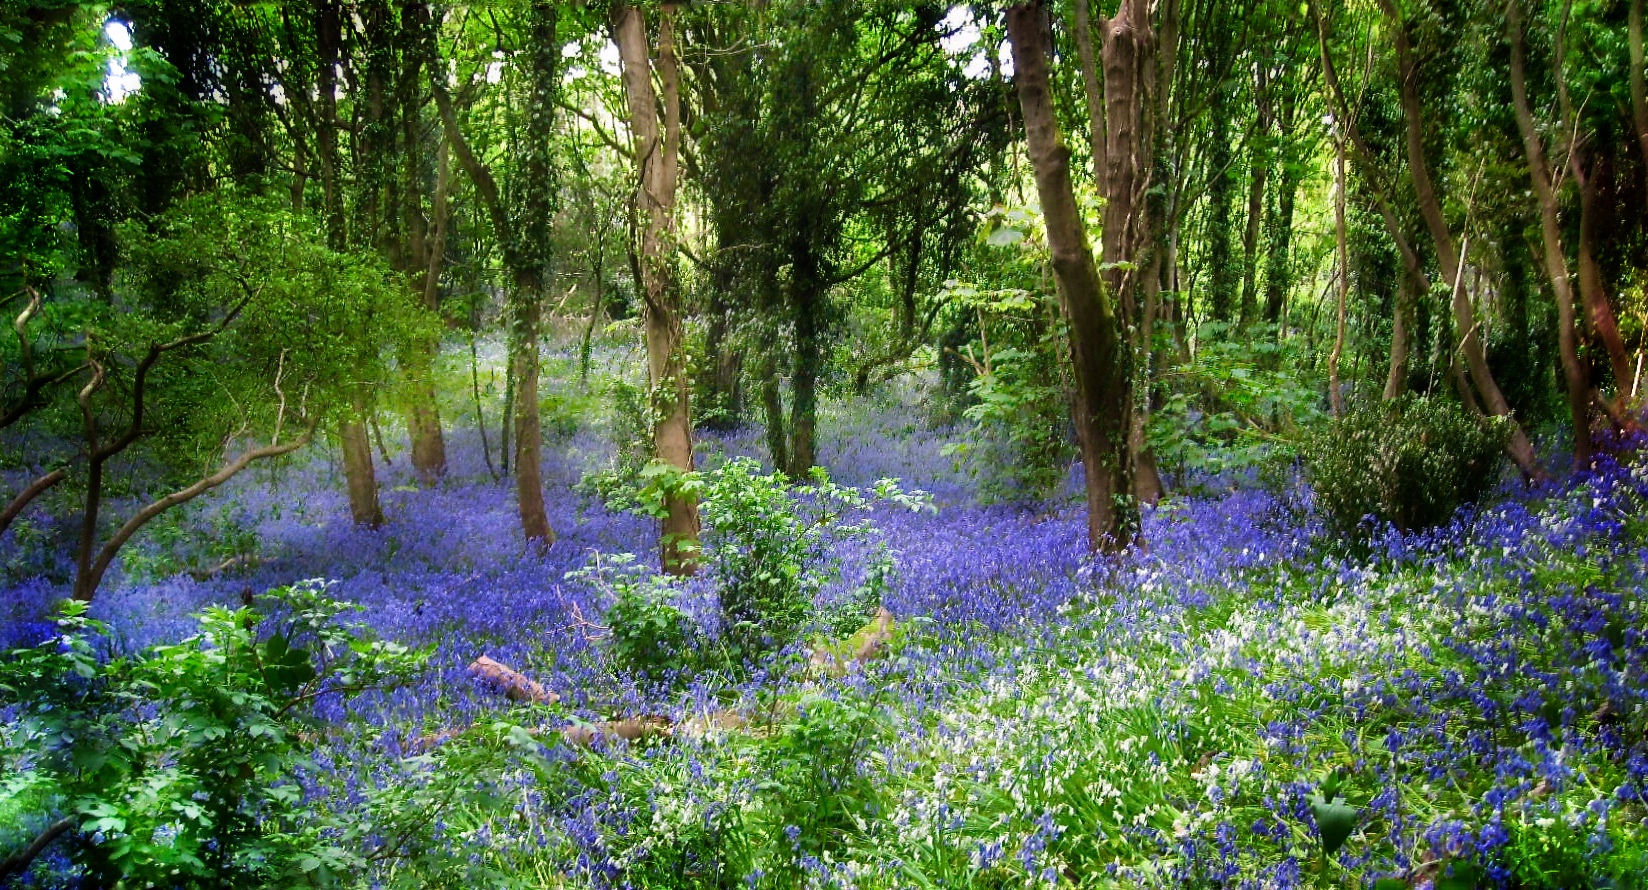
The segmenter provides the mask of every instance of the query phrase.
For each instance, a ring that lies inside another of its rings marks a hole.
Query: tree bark
[[[649,404],[653,413],[653,457],[682,473],[695,469],[688,384],[683,353],[682,302],[674,270],[676,200],[680,143],[680,77],[674,46],[675,8],[665,4],[660,18],[656,64],[650,64],[644,16],[639,6],[625,4],[615,8],[612,29],[622,64],[622,77],[628,102],[638,184],[634,210],[641,236],[639,258],[649,385]],[[666,574],[693,574],[698,566],[700,519],[695,495],[675,490],[666,492],[660,539],[660,563]],[[659,117],[660,96],[653,89],[651,74],[655,66],[662,90],[662,122]]]
[[[1580,206],[1577,258],[1577,267],[1580,295],[1586,309],[1590,328],[1602,345],[1615,381],[1616,398],[1622,404],[1628,396],[1633,374],[1613,309],[1603,284],[1601,271],[1595,256],[1596,196],[1595,169],[1584,170],[1579,146],[1571,145],[1568,153],[1570,166],[1579,192]],[[1576,131],[1569,129],[1570,138],[1577,143]]]
[[[816,462],[816,431],[817,383],[823,369],[822,319],[824,294],[819,279],[820,272],[808,244],[797,244],[794,255],[797,260],[792,287],[795,356],[791,377],[791,396],[787,474],[793,479],[804,479]]]
[[[1007,27],[1015,65],[1015,82],[1025,126],[1027,147],[1042,208],[1054,274],[1070,334],[1070,348],[1077,382],[1074,414],[1083,457],[1088,507],[1089,547],[1115,553],[1137,540],[1137,509],[1133,500],[1134,456],[1128,442],[1133,401],[1127,344],[1123,338],[1119,313],[1111,295],[1123,290],[1101,281],[1073,193],[1068,150],[1060,142],[1052,101],[1043,13],[1039,1],[1012,6],[1007,12]],[[1144,135],[1137,122],[1145,100],[1141,72],[1148,55],[1149,27],[1145,2],[1126,0],[1116,19],[1107,24],[1104,46],[1107,138],[1106,153],[1106,258],[1110,260],[1113,217],[1118,237],[1137,224],[1132,189],[1144,174]],[[1128,242],[1115,244],[1118,255]]]
[[[1271,222],[1268,226],[1269,253],[1266,266],[1266,282],[1265,317],[1267,321],[1280,324],[1287,295],[1292,283],[1291,241],[1300,173],[1283,158],[1275,203],[1267,212]]]
[[[402,2],[402,64],[396,85],[403,145],[401,190],[402,224],[405,247],[403,264],[412,301],[432,314],[439,313],[439,284],[443,264],[448,207],[449,158],[444,139],[437,150],[435,187],[428,218],[423,210],[426,156],[423,131],[424,109],[421,70],[424,57],[418,48],[422,29],[429,27],[427,3]],[[405,363],[410,399],[407,414],[411,464],[422,485],[431,486],[447,473],[447,459],[433,376],[434,365],[439,352],[440,336],[434,333],[409,346]]]
[[[1513,431],[1506,450],[1527,478],[1540,479],[1548,475],[1540,465],[1525,431],[1516,420],[1490,369],[1469,296],[1460,286],[1462,260],[1443,214],[1442,206],[1431,177],[1423,143],[1425,128],[1422,102],[1419,92],[1419,67],[1405,24],[1392,0],[1380,0],[1380,5],[1392,29],[1397,53],[1401,103],[1405,125],[1408,171],[1420,212],[1435,245],[1440,269],[1445,279],[1453,283],[1450,304],[1470,379],[1487,412],[1506,419]]]
[[[1508,0],[1506,25],[1510,51],[1510,77],[1514,110],[1535,197],[1540,213],[1544,263],[1557,307],[1559,353],[1574,435],[1573,467],[1577,470],[1589,465],[1592,454],[1590,427],[1590,387],[1588,377],[1578,355],[1578,329],[1573,288],[1561,235],[1560,211],[1551,168],[1533,115],[1526,84],[1525,45],[1520,0]]]
[[[1628,19],[1629,74],[1632,114],[1645,169],[1648,169],[1648,87],[1645,83],[1644,34],[1644,0],[1630,0]]]
[[[1272,153],[1269,149],[1272,126],[1268,77],[1262,63],[1255,79],[1257,114],[1253,144],[1250,150],[1250,173],[1247,218],[1243,241],[1241,317],[1244,324],[1251,322],[1258,316],[1258,256],[1259,238],[1265,207],[1266,188],[1272,161]],[[1275,323],[1278,319],[1267,303],[1266,320]]]
[[[384,518],[379,497],[366,414],[369,409],[364,394],[357,394],[353,400],[347,417],[339,423],[339,434],[346,485],[353,523],[371,528],[378,528],[383,524]]]
[[[510,375],[514,383],[512,408],[513,454],[518,510],[524,535],[529,541],[550,545],[556,536],[548,521],[543,489],[541,460],[542,436],[539,409],[539,387],[540,367],[539,342],[542,300],[536,280],[517,280],[510,299],[511,333]]]
[[[317,68],[318,118],[315,135],[323,196],[323,208],[329,248],[343,251],[347,246],[338,145],[337,88],[337,70],[341,54],[342,28],[342,9],[340,0],[315,0]]]
[[[1345,204],[1346,198],[1346,160],[1345,141],[1342,134],[1336,141],[1335,168],[1335,226],[1338,270],[1337,268],[1336,332],[1334,346],[1329,359],[1329,400],[1331,413],[1336,418],[1344,415],[1344,405],[1340,385],[1339,369],[1346,336],[1346,316],[1349,286]]]
[[[60,468],[51,471],[37,478],[14,497],[0,513],[0,536],[4,533],[22,512],[31,502],[62,481],[67,477],[67,472]]]

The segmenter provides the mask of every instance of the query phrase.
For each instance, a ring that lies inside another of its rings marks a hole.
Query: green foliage
[[[814,613],[814,594],[841,571],[838,563],[829,556],[829,543],[845,537],[864,535],[875,528],[869,518],[848,521],[848,512],[863,512],[871,503],[865,492],[831,483],[823,469],[815,467],[808,481],[793,488],[782,473],[764,474],[754,460],[739,458],[703,475],[698,491],[706,529],[703,548],[718,581],[723,642],[735,656],[747,657],[789,645]],[[916,510],[927,505],[921,493],[905,494],[889,479],[877,484],[874,495]]]
[[[738,457],[706,472],[684,472],[654,460],[625,482],[610,476],[602,483],[609,506],[654,517],[663,515],[665,496],[678,491],[696,496],[705,526],[702,542],[703,564],[714,579],[719,596],[722,646],[732,668],[752,657],[790,645],[808,622],[821,618],[832,628],[856,628],[875,607],[892,576],[892,564],[884,552],[871,559],[864,581],[846,601],[820,614],[814,603],[816,594],[842,571],[831,545],[844,539],[872,534],[875,524],[864,514],[875,499],[913,510],[933,509],[925,492],[904,492],[893,479],[881,480],[868,492],[835,484],[817,467],[805,483],[793,485],[782,473],[765,473],[756,461]],[[614,656],[620,664],[650,677],[687,666],[703,650],[697,633],[670,600],[676,591],[670,579],[646,577],[630,564],[634,558],[623,554],[615,561],[575,573],[575,577],[594,579],[612,589],[616,600],[607,617],[613,629]]]
[[[1307,471],[1319,510],[1334,530],[1346,536],[1365,530],[1364,519],[1370,515],[1405,531],[1445,524],[1460,506],[1479,500],[1488,491],[1500,467],[1499,455],[1511,432],[1506,424],[1469,415],[1457,405],[1444,399],[1409,396],[1400,399],[1357,406],[1310,438],[1304,449]]]
[[[975,249],[978,283],[948,280],[940,294],[956,325],[970,332],[966,341],[952,348],[951,356],[969,368],[963,416],[975,424],[972,439],[945,446],[946,455],[974,458],[982,497],[990,501],[1046,500],[1057,496],[1075,456],[1067,393],[1065,331],[1042,271],[1046,259],[1038,212],[1028,208],[996,206],[985,213]]]
[[[148,227],[126,226],[121,233],[130,261],[127,284],[142,297],[148,311],[109,333],[110,347],[133,352],[157,341],[224,324],[224,332],[212,342],[209,357],[219,369],[206,377],[209,388],[195,399],[199,404],[224,404],[267,416],[279,399],[278,382],[289,400],[325,410],[345,405],[353,387],[385,378],[387,356],[430,334],[439,321],[391,288],[389,270],[375,254],[331,251],[317,221],[291,212],[275,199],[222,189],[185,201]]]
[[[1193,485],[1195,476],[1256,470],[1264,472],[1293,461],[1300,433],[1322,419],[1318,389],[1285,366],[1286,351],[1275,339],[1273,327],[1250,325],[1241,338],[1230,338],[1234,326],[1212,321],[1201,326],[1195,358],[1164,376],[1161,383],[1166,392],[1159,408],[1151,413],[1148,440],[1160,466]]]
[[[864,768],[864,759],[891,731],[886,714],[879,709],[877,700],[806,694],[797,702],[795,720],[763,747],[761,754],[767,771],[760,785],[766,804],[751,825],[776,849],[774,866],[768,869],[771,886],[794,886],[802,881],[801,857],[819,857],[828,849],[840,849],[879,809],[883,798],[871,772]]]
[[[605,588],[614,597],[604,619],[610,631],[609,651],[615,667],[648,681],[659,682],[687,673],[705,660],[703,648],[706,644],[701,631],[674,602],[680,592],[680,578],[646,571],[631,554],[616,554],[599,558],[590,566],[568,574],[568,579],[590,581]]]
[[[323,695],[345,695],[406,682],[422,670],[428,655],[386,641],[367,639],[339,620],[349,608],[327,596],[326,585],[310,582],[268,594],[276,619],[268,621],[251,609],[208,608],[200,617],[200,632],[176,644],[156,646],[128,659],[100,656],[106,626],[88,617],[85,603],[66,603],[57,620],[61,635],[34,649],[16,651],[0,667],[0,701],[13,710],[6,732],[21,745],[5,758],[0,811],[21,815],[29,802],[48,818],[72,821],[72,859],[99,880],[170,886],[255,887],[314,871],[340,856],[316,833],[297,832],[305,814],[297,771],[318,740],[304,729],[310,703]]]

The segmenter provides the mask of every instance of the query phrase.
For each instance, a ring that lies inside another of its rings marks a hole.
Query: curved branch
[[[189,486],[150,503],[125,522],[104,545],[85,576],[76,580],[75,599],[90,600],[113,559],[130,538],[148,522],[167,510],[193,499],[221,485],[245,469],[253,462],[290,453],[304,447],[312,440],[318,418],[310,418],[301,437],[284,444],[272,444],[246,452],[213,474],[204,478]]]
[[[3,535],[12,523],[33,500],[66,478],[68,473],[63,469],[59,468],[38,478],[11,500],[0,514],[0,535]]]
[[[74,827],[76,821],[72,818],[63,818],[48,826],[25,848],[0,861],[0,883],[13,876],[22,874],[29,866],[54,840]]]

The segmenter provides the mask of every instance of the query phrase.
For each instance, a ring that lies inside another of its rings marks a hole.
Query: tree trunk
[[[541,472],[541,427],[539,413],[539,334],[543,298],[550,281],[550,228],[556,207],[556,180],[550,156],[554,134],[554,112],[560,83],[558,69],[561,47],[556,38],[557,6],[544,0],[534,0],[528,12],[530,68],[525,137],[517,157],[519,212],[513,216],[489,167],[477,157],[463,134],[437,58],[433,31],[426,32],[424,46],[432,91],[448,143],[472,181],[502,249],[504,266],[514,277],[507,307],[511,330],[506,429],[513,427],[516,488],[523,532],[528,541],[547,546],[556,539],[545,509]]]
[[[1595,239],[1596,197],[1595,169],[1583,170],[1582,153],[1577,145],[1569,145],[1569,164],[1579,191],[1580,207],[1577,259],[1577,267],[1580,295],[1586,309],[1590,329],[1602,345],[1615,381],[1616,398],[1622,406],[1628,396],[1633,374],[1612,306],[1605,290],[1594,250]],[[1574,137],[1575,131],[1569,129],[1570,138]]]
[[[1559,353],[1574,435],[1573,467],[1577,470],[1589,465],[1592,453],[1590,429],[1590,389],[1588,377],[1578,355],[1578,335],[1574,294],[1562,240],[1559,202],[1541,136],[1534,120],[1526,86],[1524,38],[1519,0],[1508,0],[1506,23],[1510,49],[1510,77],[1514,110],[1536,201],[1539,206],[1545,265],[1557,307]]]
[[[1412,314],[1414,299],[1412,276],[1405,273],[1399,284],[1393,303],[1393,316],[1389,371],[1383,392],[1383,398],[1389,400],[1397,398],[1406,392],[1412,339]]]
[[[524,535],[529,541],[548,545],[554,543],[555,535],[548,521],[542,484],[541,429],[539,410],[539,378],[540,374],[539,331],[542,308],[542,293],[537,281],[530,278],[518,280],[511,294],[512,331],[510,373],[513,381],[513,455],[519,515]]]
[[[639,256],[650,404],[654,418],[653,458],[683,473],[695,469],[689,403],[689,389],[683,353],[682,306],[674,269],[676,235],[674,213],[677,192],[680,133],[679,65],[674,50],[675,8],[669,5],[663,7],[658,34],[656,67],[662,89],[662,122],[658,116],[660,98],[653,89],[644,17],[640,7],[625,4],[615,8],[612,29],[622,63],[622,76],[629,108],[633,149],[639,182],[634,211],[641,237]],[[695,495],[674,489],[666,493],[660,539],[660,563],[666,574],[693,574],[698,566],[700,519]]]
[[[1422,103],[1418,89],[1420,71],[1405,25],[1392,0],[1379,0],[1394,33],[1399,68],[1398,76],[1405,127],[1408,170],[1420,212],[1435,245],[1441,272],[1453,287],[1450,302],[1470,380],[1480,397],[1484,410],[1511,423],[1512,435],[1506,450],[1527,478],[1542,479],[1548,475],[1540,465],[1525,431],[1512,415],[1511,410],[1490,369],[1469,296],[1460,286],[1462,260],[1444,217],[1441,204],[1430,173],[1423,143],[1425,129]]]
[[[1628,19],[1629,65],[1629,78],[1633,120],[1645,170],[1648,170],[1648,87],[1645,83],[1644,34],[1644,0],[1630,0]]]
[[[1074,196],[1067,150],[1060,142],[1052,101],[1042,7],[1038,1],[1012,6],[1006,16],[1015,67],[1015,81],[1025,126],[1027,147],[1042,208],[1054,274],[1070,334],[1070,347],[1077,385],[1074,415],[1083,457],[1088,507],[1089,546],[1107,552],[1119,552],[1137,539],[1137,512],[1133,501],[1134,465],[1129,440],[1133,405],[1127,343],[1123,339],[1118,310],[1099,275]],[[1104,45],[1107,143],[1106,148],[1106,260],[1110,259],[1112,236],[1121,237],[1137,222],[1132,189],[1148,168],[1142,165],[1145,137],[1137,123],[1145,102],[1141,72],[1148,59],[1149,25],[1143,1],[1125,0],[1120,14],[1107,25]],[[1118,241],[1118,253],[1130,242]]]
[[[1342,417],[1344,413],[1343,397],[1340,388],[1339,369],[1344,347],[1346,332],[1346,314],[1349,288],[1345,206],[1346,172],[1345,142],[1342,135],[1336,141],[1335,170],[1335,225],[1337,256],[1336,336],[1333,349],[1329,359],[1329,398],[1331,414],[1335,417]]]
[[[1270,101],[1266,71],[1261,64],[1256,76],[1255,87],[1257,110],[1256,131],[1250,151],[1250,177],[1246,225],[1243,240],[1241,317],[1244,324],[1252,322],[1258,315],[1258,249],[1261,224],[1265,209],[1266,188],[1272,160],[1269,144],[1271,138]],[[1267,301],[1266,320],[1273,322],[1277,320]]]
[[[1284,160],[1274,205],[1267,213],[1271,219],[1268,228],[1269,254],[1267,258],[1265,316],[1267,321],[1280,324],[1284,305],[1292,283],[1291,248],[1291,237],[1293,233],[1293,221],[1300,175],[1294,166]]]
[[[379,499],[366,416],[366,398],[357,394],[347,418],[338,425],[346,484],[353,523],[373,528],[379,528],[385,520]]]
[[[1429,291],[1429,281],[1417,252],[1397,213],[1386,185],[1388,180],[1375,154],[1363,138],[1339,82],[1329,46],[1327,21],[1314,1],[1309,7],[1316,26],[1323,76],[1335,121],[1354,150],[1363,176],[1379,210],[1383,224],[1396,246],[1403,264],[1404,278],[1393,303],[1393,328],[1390,366],[1383,395],[1385,399],[1394,399],[1406,392],[1413,335],[1414,309],[1418,299]]]
[[[780,376],[776,342],[769,342],[764,346],[762,367],[759,376],[761,383],[761,395],[766,438],[772,463],[776,470],[787,472],[789,465],[787,431],[782,401]]]
[[[432,198],[431,219],[423,214],[423,179],[425,171],[423,144],[423,95],[421,89],[421,54],[416,51],[417,14],[406,8],[403,31],[409,38],[397,87],[402,113],[402,139],[404,144],[402,197],[406,250],[404,258],[412,300],[432,314],[439,312],[439,286],[443,263],[448,216],[449,158],[444,139],[437,151],[435,191]],[[434,485],[447,471],[447,459],[433,376],[440,345],[438,333],[408,348],[405,365],[410,392],[407,421],[412,465],[422,485]]]
[[[1239,269],[1233,259],[1231,229],[1235,155],[1231,146],[1229,121],[1231,113],[1228,91],[1222,86],[1216,86],[1209,109],[1212,131],[1210,139],[1208,163],[1212,179],[1207,194],[1209,205],[1205,236],[1207,243],[1206,259],[1209,271],[1209,295],[1213,318],[1225,322],[1240,321]]]
[[[791,405],[789,428],[789,462],[787,473],[793,479],[804,479],[816,462],[816,431],[817,383],[823,369],[822,316],[824,296],[819,285],[819,270],[808,245],[802,244],[798,248],[792,288],[795,354],[791,380]]]
[[[341,51],[342,29],[342,12],[340,0],[315,0],[316,21],[317,81],[319,109],[315,135],[323,196],[323,209],[329,246],[334,250],[344,250],[347,246],[338,146],[337,88],[337,72]]]

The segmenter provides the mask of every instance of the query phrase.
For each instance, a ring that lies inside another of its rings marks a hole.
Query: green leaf
[[[1479,870],[1473,863],[1456,860],[1447,867],[1445,874],[1438,876],[1434,884],[1434,890],[1475,890],[1478,884]]]
[[[1310,806],[1320,834],[1324,854],[1330,856],[1337,852],[1343,845],[1355,827],[1359,813],[1358,809],[1349,805],[1325,799],[1321,794],[1313,794],[1310,799]]]
[[[996,247],[1010,246],[1019,242],[1023,239],[1024,235],[1022,231],[1010,227],[1002,226],[993,230],[986,239],[988,245]]]

